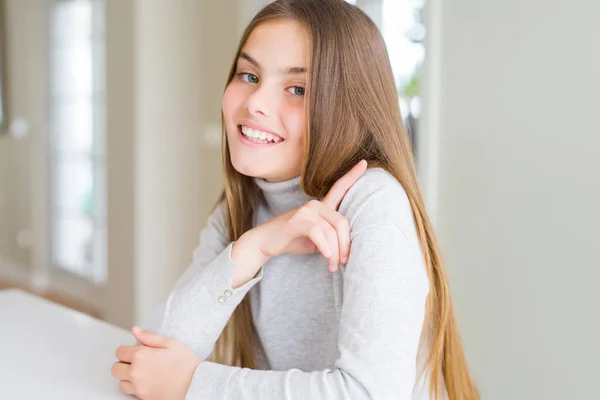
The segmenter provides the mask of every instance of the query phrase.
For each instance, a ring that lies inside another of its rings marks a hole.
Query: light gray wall
[[[208,146],[204,136],[220,123],[220,104],[225,81],[237,40],[238,12],[235,2],[202,2],[150,0],[136,3],[136,49],[137,53],[136,80],[136,223],[136,273],[136,320],[140,322],[149,316],[157,304],[166,297],[174,282],[190,264],[193,250],[198,244],[199,234],[222,186],[221,158],[219,148]]]
[[[439,178],[436,198],[438,232],[446,258],[464,341],[475,377],[486,400],[504,399],[583,399],[597,396],[600,325],[600,248],[598,244],[600,224],[600,120],[598,116],[600,85],[600,2],[592,0],[455,0],[441,4],[439,35],[441,47],[438,114],[428,117],[440,119],[432,126],[439,126]]]
[[[33,171],[31,167],[30,156],[36,141],[42,133],[41,121],[43,112],[43,101],[39,91],[42,86],[39,75],[42,71],[40,50],[42,46],[38,39],[45,28],[39,23],[43,19],[42,10],[38,0],[4,0],[3,5],[4,10],[3,33],[5,33],[3,66],[6,74],[6,100],[9,113],[7,126],[12,122],[11,117],[26,117],[29,128],[27,136],[16,138],[9,134],[8,126],[0,134],[0,257],[27,268],[31,262],[31,252],[26,248],[19,244],[18,237],[20,233],[30,232],[32,228],[32,207],[31,184]]]
[[[135,78],[137,62],[135,49],[135,0],[106,1],[106,106],[107,190],[107,262],[108,278],[105,286],[99,290],[97,304],[104,310],[106,320],[114,324],[127,328],[132,324],[135,318],[135,267],[136,260],[134,243],[139,234],[135,229],[135,202],[137,198],[135,177],[136,145],[136,82]]]

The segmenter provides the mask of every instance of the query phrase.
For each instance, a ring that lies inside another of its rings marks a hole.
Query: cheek
[[[287,104],[281,111],[283,122],[289,135],[289,138],[301,145],[303,140],[303,134],[305,126],[305,108],[303,104]]]
[[[223,114],[227,124],[229,119],[233,118],[243,105],[244,103],[244,94],[240,87],[234,83],[230,83],[227,87],[224,93],[222,103],[222,108]]]

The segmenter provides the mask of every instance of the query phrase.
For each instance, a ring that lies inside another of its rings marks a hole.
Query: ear
[[[171,338],[149,331],[144,330],[139,327],[135,326],[131,329],[134,336],[141,344],[149,347],[158,348],[166,348],[170,346],[171,342]]]

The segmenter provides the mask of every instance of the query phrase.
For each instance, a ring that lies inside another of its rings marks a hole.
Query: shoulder
[[[369,168],[349,190],[340,205],[339,210],[350,222],[351,233],[354,234],[360,230],[372,227],[392,224],[397,226],[407,233],[413,233],[415,229],[412,209],[405,189],[395,177],[387,171],[381,168]]]

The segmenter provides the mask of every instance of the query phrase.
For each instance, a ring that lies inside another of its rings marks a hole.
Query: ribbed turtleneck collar
[[[262,178],[254,178],[255,182],[262,192],[267,206],[272,213],[277,216],[302,206],[313,198],[304,193],[300,185],[301,177],[298,176],[287,180],[276,182],[270,182]]]

